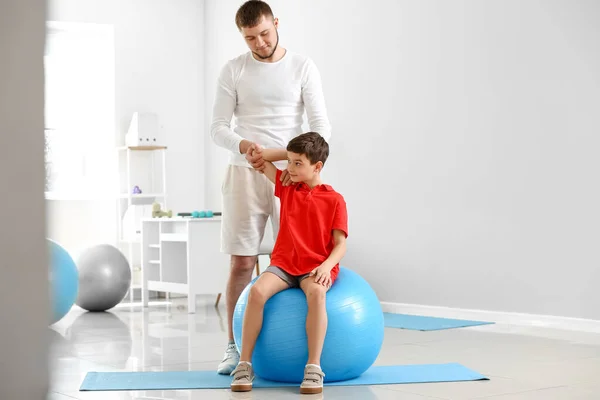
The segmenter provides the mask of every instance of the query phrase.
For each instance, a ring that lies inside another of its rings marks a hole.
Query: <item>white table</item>
[[[179,217],[169,218],[147,218],[142,220],[142,272],[142,300],[144,308],[148,306],[148,290],[172,293],[186,294],[188,298],[188,313],[195,313],[196,307],[196,294],[215,294],[220,298],[221,292],[225,289],[230,265],[230,256],[220,252],[220,235],[221,217],[205,218],[183,218]]]

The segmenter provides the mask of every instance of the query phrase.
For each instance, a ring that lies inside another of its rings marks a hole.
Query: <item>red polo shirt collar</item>
[[[313,190],[328,191],[333,191],[333,188],[329,185],[325,184],[321,184],[316,186],[312,189],[305,183],[304,182],[300,182],[295,185],[296,186],[296,190],[302,190],[309,191]]]

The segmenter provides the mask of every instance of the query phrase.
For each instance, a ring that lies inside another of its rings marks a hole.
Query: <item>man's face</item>
[[[266,18],[263,16],[258,24],[253,27],[242,27],[241,32],[249,49],[260,59],[267,59],[273,56],[278,44],[278,31],[277,33],[278,20],[270,17]]]

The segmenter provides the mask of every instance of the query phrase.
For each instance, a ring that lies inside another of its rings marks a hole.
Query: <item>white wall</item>
[[[49,0],[48,20],[55,21],[96,23],[113,25],[115,34],[116,126],[115,144],[122,144],[133,112],[138,111],[157,112],[167,137],[167,180],[168,206],[175,212],[190,211],[204,208],[204,150],[203,129],[205,125],[204,114],[204,74],[203,5],[200,0]],[[76,201],[64,202],[48,201],[51,235],[75,252],[91,244],[114,241],[116,233],[115,203],[106,201],[86,202]]]
[[[44,77],[43,60],[45,36],[45,0],[1,0],[0,5],[0,52],[2,59],[0,63],[0,183],[2,190],[2,229],[0,233],[0,356],[0,399],[19,399],[46,400],[48,387],[48,333],[49,307],[47,246],[45,240],[44,178],[43,130],[44,126]],[[27,297],[23,300],[23,290],[27,290]]]
[[[600,119],[600,30],[600,3],[592,1],[382,1],[301,1],[271,0],[271,6],[280,18],[282,46],[312,56],[320,69],[333,130],[332,155],[326,168],[328,179],[347,199],[350,219],[349,251],[343,263],[367,277],[383,301],[600,319],[596,287],[600,279],[598,244],[600,237],[600,188],[597,184]],[[216,76],[223,62],[246,50],[233,21],[239,1],[206,0],[207,44],[206,82],[207,112],[212,106]],[[226,156],[213,145],[207,147],[207,204],[216,204]],[[208,136],[209,111],[204,129]]]

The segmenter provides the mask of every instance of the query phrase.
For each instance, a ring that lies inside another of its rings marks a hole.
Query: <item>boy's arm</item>
[[[326,260],[318,267],[311,271],[311,275],[315,275],[315,282],[316,282],[328,287],[331,285],[331,280],[330,273],[334,266],[339,263],[345,254],[346,250],[346,240],[348,233],[347,210],[345,201],[341,195],[335,208],[332,226],[332,232],[334,247]]]
[[[274,165],[274,164],[269,161],[265,161],[264,165],[262,166],[265,167],[261,170],[259,172],[264,174],[272,183],[276,184],[276,181],[277,169]]]
[[[284,147],[283,149],[264,149],[263,152],[263,159],[266,161],[271,161],[271,162],[287,160],[287,151]]]
[[[334,229],[333,232],[334,247],[328,258],[320,265],[324,267],[331,271],[335,265],[339,264],[339,263],[345,254],[346,250],[346,235],[344,231],[338,229]]]
[[[331,280],[330,273],[334,266],[339,263],[345,254],[346,250],[346,233],[339,229],[334,229],[333,232],[334,247],[328,258],[318,267],[311,271],[310,275],[315,277],[315,282],[328,287],[331,285]]]
[[[261,170],[264,162],[268,161],[273,162],[287,160],[287,149],[265,149],[261,146],[255,143],[249,142],[249,145],[245,148],[246,158],[253,168],[256,169]]]
[[[287,150],[285,149],[263,149],[262,154],[264,163],[279,161],[285,161],[288,159]],[[296,185],[292,181],[286,168],[282,172],[280,179],[283,186]]]
[[[253,168],[259,172],[263,173],[269,161],[287,160],[287,151],[278,149],[263,149],[260,145],[253,143],[248,146],[246,153],[246,159]],[[294,184],[292,181],[287,169],[283,169],[280,178],[278,178],[276,174],[274,179],[268,178],[277,185],[275,180],[279,179],[283,186],[288,186]],[[278,172],[276,168],[274,172]]]

